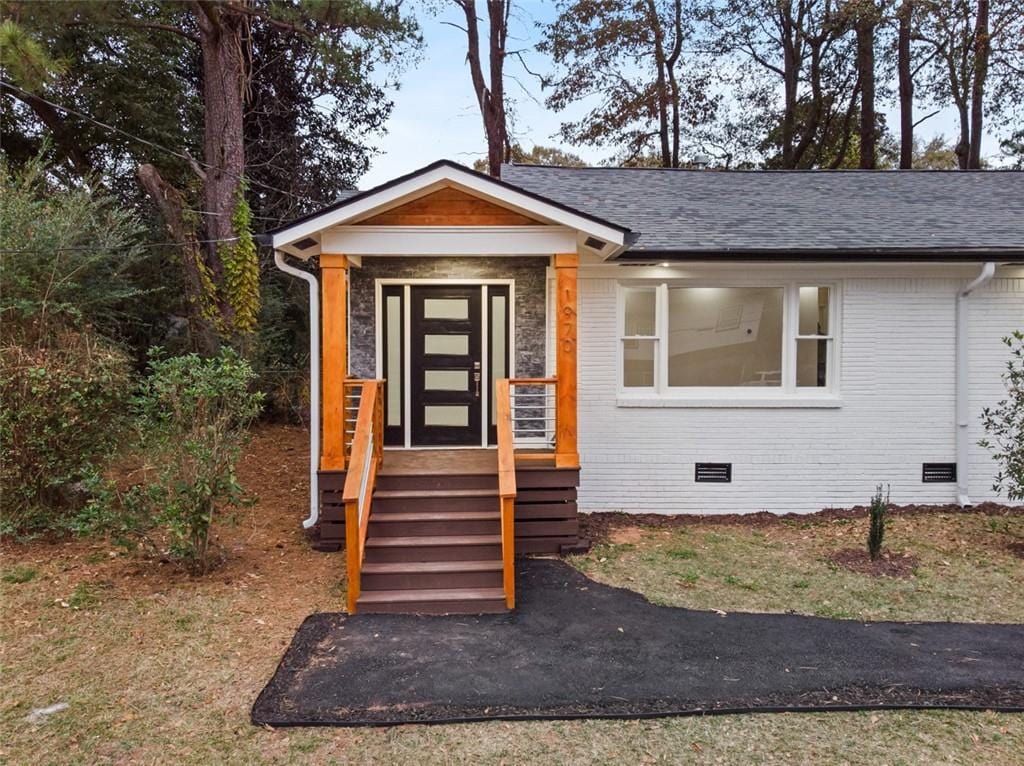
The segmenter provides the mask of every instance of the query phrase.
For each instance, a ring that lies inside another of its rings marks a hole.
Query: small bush
[[[107,515],[99,503],[92,506],[94,526],[106,526],[121,540],[136,538],[150,539],[153,531],[165,531],[170,537],[169,554],[185,562],[191,571],[201,574],[208,571],[210,531],[218,508],[242,502],[241,489],[236,480],[236,464],[247,435],[247,427],[259,412],[262,395],[249,391],[254,375],[250,365],[230,349],[224,349],[218,357],[204,359],[194,354],[163,359],[158,348],[151,351],[150,373],[143,382],[135,403],[142,448],[153,471],[152,479],[120,496],[120,513]]]
[[[0,511],[6,533],[25,534],[67,526],[73,511],[84,504],[86,497],[84,482],[93,475],[116,443],[126,421],[132,381],[128,360],[118,349],[88,333],[67,332],[55,338],[51,347],[6,346],[0,349]]]
[[[876,492],[872,498],[869,509],[869,529],[867,541],[867,548],[871,559],[876,560],[881,554],[884,538],[887,508],[889,504],[889,492],[887,488],[883,494],[883,488],[880,483],[876,488]]]
[[[1006,372],[1001,376],[1009,395],[994,407],[983,409],[982,424],[987,435],[979,444],[991,450],[999,468],[994,480],[993,490],[999,493],[1005,491],[1008,498],[1013,501],[1024,500],[1024,332],[1015,331],[1012,335],[1003,339],[1004,344],[1010,349],[1011,357],[1006,364]]]

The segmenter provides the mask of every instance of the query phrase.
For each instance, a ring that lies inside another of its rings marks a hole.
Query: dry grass
[[[612,531],[610,542],[597,546],[590,554],[572,559],[574,564],[596,580],[640,591],[654,602],[692,608],[731,611],[796,612],[835,618],[999,622],[1024,622],[1024,563],[1011,547],[1024,539],[1024,516],[986,516],[978,514],[941,514],[893,517],[884,538],[887,550],[914,555],[920,563],[911,578],[872,577],[846,570],[828,561],[827,555],[841,549],[863,547],[867,533],[867,519],[783,521],[759,527],[702,524],[666,529],[626,527]]]
[[[312,552],[297,529],[305,498],[301,431],[277,428],[260,434],[243,478],[263,496],[259,505],[242,513],[221,535],[230,555],[226,567],[200,581],[158,564],[134,561],[101,544],[37,544],[4,548],[0,576],[3,666],[0,693],[0,762],[15,764],[116,763],[235,764],[317,762],[364,764],[535,763],[726,763],[1015,764],[1024,761],[1024,716],[955,712],[736,716],[663,720],[485,724],[439,727],[267,730],[249,724],[248,707],[270,675],[297,626],[310,611],[341,609],[342,558]],[[883,610],[877,584],[868,584],[866,607],[857,607],[855,582],[829,570],[803,575],[812,585],[792,587],[802,567],[818,565],[784,549],[795,539],[818,551],[847,544],[845,536],[820,538],[814,528],[796,528],[761,538],[739,528],[632,533],[633,543],[605,546],[580,563],[602,579],[631,585],[661,600],[722,608],[769,608],[773,599],[785,597],[777,607],[816,611],[828,576],[844,583],[836,609]],[[1005,561],[986,545],[988,559],[977,588],[995,588],[972,613],[965,584],[954,600],[902,592],[904,611],[941,608],[972,618],[1020,619],[1021,560]],[[952,545],[925,541],[916,553],[933,568],[925,548],[936,544],[935,557],[962,553],[963,563],[949,562],[962,577],[977,569],[976,541],[1009,533],[986,531],[984,520],[958,516],[938,525],[954,538]],[[712,585],[711,568],[745,582],[765,582],[775,566],[777,586],[760,591],[722,582]],[[66,701],[69,708],[36,725],[24,720],[30,709]],[[628,557],[635,557],[645,581],[622,582]],[[747,566],[703,563],[724,556],[736,544],[731,563],[749,555]],[[673,585],[692,569],[700,574],[694,588]],[[908,585],[947,582],[940,572]]]

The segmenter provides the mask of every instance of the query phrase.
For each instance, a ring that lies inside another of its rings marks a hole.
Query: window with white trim
[[[619,295],[620,363],[619,387],[624,394],[729,395],[748,397],[828,393],[834,388],[835,326],[835,289],[832,285],[795,283],[770,285],[696,285],[680,283],[621,285]]]

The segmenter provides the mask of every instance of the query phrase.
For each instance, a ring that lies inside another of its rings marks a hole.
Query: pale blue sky
[[[471,86],[465,55],[466,45],[464,32],[442,23],[446,21],[464,24],[460,11],[449,7],[443,1],[438,4],[444,11],[434,16],[418,6],[416,10],[425,40],[425,47],[418,62],[400,75],[401,88],[391,93],[395,105],[387,127],[388,133],[377,142],[381,153],[373,159],[370,170],[359,182],[360,188],[369,188],[443,157],[468,165],[485,154],[483,127]],[[543,95],[536,79],[525,72],[514,57],[506,63],[507,82],[506,89],[515,104],[515,137],[527,148],[535,144],[558,146],[572,151],[594,164],[608,157],[611,152],[564,144],[556,137],[561,121],[577,118],[587,111],[583,103],[559,115],[543,107]],[[531,49],[540,37],[535,22],[547,22],[555,16],[553,3],[536,0],[521,0],[517,5],[510,28],[509,49]],[[952,137],[956,132],[955,114],[951,108],[918,127],[918,132],[925,140],[938,132]],[[548,59],[532,49],[523,54],[534,72],[548,72],[551,67]],[[879,104],[892,126],[898,125],[898,115],[889,104]],[[986,136],[983,152],[993,156],[998,150],[998,142]]]

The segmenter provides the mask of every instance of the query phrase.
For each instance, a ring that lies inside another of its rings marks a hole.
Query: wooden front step
[[[358,606],[359,612],[370,613],[464,614],[500,613],[507,611],[503,588],[490,588],[422,589],[416,590],[384,590],[364,592],[360,595]]]
[[[498,560],[481,561],[419,562],[365,563],[362,573],[363,591],[474,588],[502,588],[502,562]]]
[[[369,563],[382,562],[470,561],[496,560],[501,558],[501,535],[431,535],[429,536],[377,537],[367,537],[364,561]]]
[[[385,472],[378,475],[376,487],[378,493],[382,491],[407,491],[412,490],[447,491],[473,489],[486,489],[497,490],[497,473],[439,474],[389,474]]]
[[[437,466],[420,466],[418,471],[378,473],[368,531],[356,611],[370,613],[470,614],[506,612],[503,578],[500,499],[496,472],[486,472],[455,454],[444,457],[457,473],[432,472]],[[518,495],[515,505],[516,553],[559,552],[567,545],[577,543],[576,490],[578,471],[533,465],[517,468]],[[325,511],[336,498],[331,493],[324,493]],[[334,487],[335,477],[325,476],[328,487]],[[436,464],[439,457],[428,455]]]
[[[498,490],[487,488],[432,490],[377,490],[374,494],[373,506],[374,514],[386,514],[395,512],[466,511],[493,510],[499,507]]]
[[[445,511],[418,511],[394,511],[383,513],[374,513],[369,520],[369,534],[378,537],[383,537],[487,535],[500,534],[500,511],[467,511],[463,510]]]

